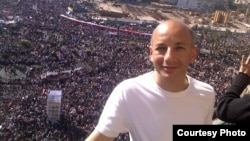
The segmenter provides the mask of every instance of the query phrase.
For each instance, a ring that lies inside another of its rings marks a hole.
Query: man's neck
[[[167,91],[174,92],[178,92],[183,91],[188,88],[189,84],[187,76],[185,76],[182,78],[179,77],[178,79],[176,78],[162,78],[156,74],[154,75],[154,79],[159,86],[163,89]]]

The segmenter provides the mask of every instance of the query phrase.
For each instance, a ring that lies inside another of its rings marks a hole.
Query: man
[[[183,23],[173,20],[168,20],[158,25],[153,32],[150,45],[150,59],[154,66],[154,71],[143,74],[137,77],[126,80],[120,83],[113,91],[108,99],[96,128],[87,139],[87,141],[111,141],[121,133],[129,132],[130,136],[130,140],[137,141],[172,141],[172,126],[175,124],[212,124],[212,117],[214,109],[215,97],[214,89],[209,85],[194,79],[187,75],[188,66],[192,63],[194,63],[198,53],[198,49],[194,45],[194,37],[192,31]]]
[[[232,84],[226,91],[218,100],[217,106],[216,109],[216,114],[218,118],[226,122],[228,122],[234,124],[250,124],[250,95],[248,94],[244,95],[241,97],[243,90],[247,88],[247,87],[250,83],[250,54],[247,59],[243,56],[242,55],[241,65],[239,70],[239,74],[234,77]]]

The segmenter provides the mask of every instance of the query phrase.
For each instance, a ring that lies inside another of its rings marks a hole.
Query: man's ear
[[[149,58],[152,63],[153,58],[152,57],[153,49],[152,51],[152,47],[153,46],[149,45]]]
[[[153,62],[153,59],[151,55],[149,56],[150,62]]]
[[[193,64],[198,56],[199,50],[200,49],[196,46],[194,46],[192,51],[192,55],[191,62],[189,63]]]

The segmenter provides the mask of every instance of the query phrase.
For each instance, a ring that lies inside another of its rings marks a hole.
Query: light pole
[[[247,21],[249,14],[250,3],[248,1],[248,5],[247,3],[248,6],[245,14],[245,20]]]

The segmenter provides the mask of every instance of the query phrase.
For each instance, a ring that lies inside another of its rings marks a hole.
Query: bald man
[[[195,62],[199,50],[194,45],[194,38],[192,30],[188,28],[186,24],[173,20],[169,20],[159,24],[153,32],[150,45],[150,59],[154,67],[154,71],[148,72],[139,76],[125,80],[118,84],[112,92],[106,103],[98,123],[95,129],[85,141],[113,141],[119,134],[128,132],[130,135],[130,141],[173,141],[172,125],[177,124],[212,124],[212,118],[214,110],[215,96],[215,92],[212,86],[203,82],[197,80],[187,75],[187,70],[189,65]]]

